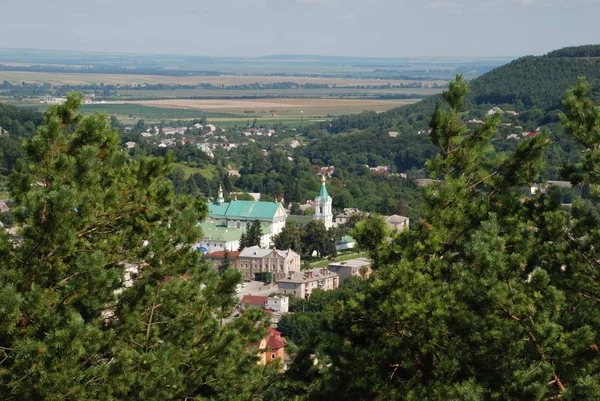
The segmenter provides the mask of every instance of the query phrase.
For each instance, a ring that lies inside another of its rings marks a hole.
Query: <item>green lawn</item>
[[[205,168],[194,167],[183,163],[174,163],[175,168],[183,168],[184,174],[186,180],[192,175],[199,172],[203,176],[209,180],[213,178],[215,173],[216,167],[208,163]]]

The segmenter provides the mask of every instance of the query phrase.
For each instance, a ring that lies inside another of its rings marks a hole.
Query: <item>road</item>
[[[274,293],[278,292],[278,287],[276,283],[271,285],[265,286],[263,282],[255,281],[250,282],[245,282],[246,286],[242,288],[240,293],[236,294],[240,300],[244,295],[250,295],[267,296]]]

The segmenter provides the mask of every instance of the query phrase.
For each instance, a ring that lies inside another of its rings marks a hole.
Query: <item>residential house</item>
[[[404,216],[396,215],[392,215],[390,216],[385,216],[384,219],[390,228],[395,229],[398,231],[401,231],[409,228],[409,218]]]
[[[356,208],[344,208],[342,213],[340,213],[335,216],[334,223],[337,225],[342,224],[346,224],[348,220],[352,215],[361,213],[360,209]]]
[[[243,309],[259,309],[264,310],[268,313],[274,313],[283,314],[289,312],[289,297],[283,296],[275,296],[271,297],[265,296],[261,296],[245,295],[240,302],[240,307]]]
[[[328,270],[332,272],[337,273],[339,276],[340,284],[351,277],[368,277],[372,272],[371,267],[371,261],[366,258],[357,258],[350,260],[330,263],[328,266]]]
[[[164,127],[162,130],[162,132],[166,135],[184,135],[187,129],[186,127]]]
[[[281,337],[281,332],[280,332],[267,326],[267,333],[266,337],[262,339],[258,345],[260,351],[258,364],[265,366],[269,365],[278,359],[281,364],[280,372],[285,371],[285,349],[286,341],[284,337]]]
[[[340,240],[336,241],[336,250],[338,251],[355,248],[356,244],[356,240],[350,236],[346,235],[347,236],[343,236]]]
[[[550,186],[557,186],[563,188],[572,188],[572,186],[571,182],[567,181],[548,180],[546,183],[540,184],[534,184],[530,186],[530,194],[535,195],[537,191],[540,191],[541,193],[545,193]]]
[[[268,297],[266,301],[266,309],[272,311],[276,313],[284,314],[289,312],[289,297],[283,296],[275,296],[271,297]]]
[[[300,256],[289,248],[287,251],[270,249],[263,249],[257,246],[243,248],[235,262],[235,267],[241,271],[244,279],[250,281],[255,280],[262,281],[261,278],[265,273],[271,273],[275,280],[286,277],[301,270]]]
[[[399,136],[399,132],[393,131],[389,131],[388,134],[390,137],[395,138]]]
[[[136,147],[136,143],[130,141],[125,143],[125,147],[129,150],[134,149]]]
[[[321,289],[326,291],[336,289],[339,285],[339,276],[338,274],[325,269],[316,268],[303,271],[299,271],[289,275],[288,277],[277,280],[279,292],[283,292],[285,294],[291,294],[303,299],[308,298],[314,289]]]
[[[366,165],[370,170],[372,173],[377,174],[386,174],[386,175],[390,173],[390,169],[389,166],[382,166],[370,167],[367,165]]]
[[[222,262],[225,256],[225,252],[224,250],[222,251],[216,251],[211,253],[207,253],[204,255],[207,259],[211,260],[214,268],[218,268],[219,266]],[[240,251],[228,251],[229,255],[229,259],[231,260],[231,265],[234,266],[235,262],[235,261],[239,255]]]
[[[267,302],[268,296],[262,296],[244,295],[240,302],[240,307],[243,309],[257,309],[264,310]]]

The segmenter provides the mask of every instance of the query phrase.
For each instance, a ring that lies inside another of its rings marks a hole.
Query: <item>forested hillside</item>
[[[475,113],[480,107],[482,112],[488,110],[487,106],[495,106],[520,112],[534,110],[533,115],[526,115],[525,120],[531,120],[533,125],[548,121],[548,113],[561,108],[561,101],[566,90],[575,83],[578,77],[584,76],[592,86],[590,97],[596,100],[600,94],[600,45],[590,45],[560,49],[543,56],[526,56],[493,70],[475,79],[470,82],[470,91],[465,98],[465,110]],[[354,116],[342,116],[330,122],[322,123],[320,127],[334,134],[351,129],[382,128],[380,129],[408,128],[414,125],[425,126],[436,103],[441,101],[441,96],[437,95],[415,104],[390,110],[379,114],[367,112]],[[554,117],[553,121],[557,121],[556,117],[557,113],[549,113]]]
[[[43,115],[36,111],[16,107],[0,103],[0,175],[7,175],[15,165],[17,160],[24,155],[21,143],[24,138],[28,138],[32,136],[36,133],[36,127],[42,124],[43,120]]]
[[[547,179],[558,179],[558,169],[565,163],[575,162],[579,158],[582,148],[564,134],[558,120],[565,91],[576,82],[578,77],[585,77],[591,85],[590,98],[597,101],[600,97],[600,45],[562,48],[543,56],[526,56],[493,70],[470,82],[470,91],[464,98],[464,110],[461,114],[463,121],[482,121],[494,106],[511,113],[503,113],[499,134],[494,140],[496,149],[500,151],[514,150],[518,140],[528,133],[539,129],[548,129],[553,143],[546,158],[546,166],[541,175]],[[428,122],[436,104],[441,102],[441,97],[437,95],[415,104],[381,113],[367,112],[350,116],[343,116],[316,126],[307,135],[317,139],[302,153],[313,159],[329,163],[339,160],[347,162],[354,160],[361,163],[394,164],[401,173],[414,168],[422,168],[434,149],[427,139],[427,135],[417,135],[429,129]],[[397,138],[386,138],[388,131],[397,131],[401,135]],[[324,134],[345,134],[341,138]],[[506,139],[512,134],[516,136],[510,140]]]

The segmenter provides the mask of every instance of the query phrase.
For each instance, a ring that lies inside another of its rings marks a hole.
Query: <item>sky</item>
[[[0,24],[0,47],[156,54],[180,54],[218,56],[258,56],[280,54],[297,54],[384,57],[429,57],[466,56],[481,57],[539,55],[561,47],[585,44],[600,44],[600,0],[300,0],[3,0]]]

